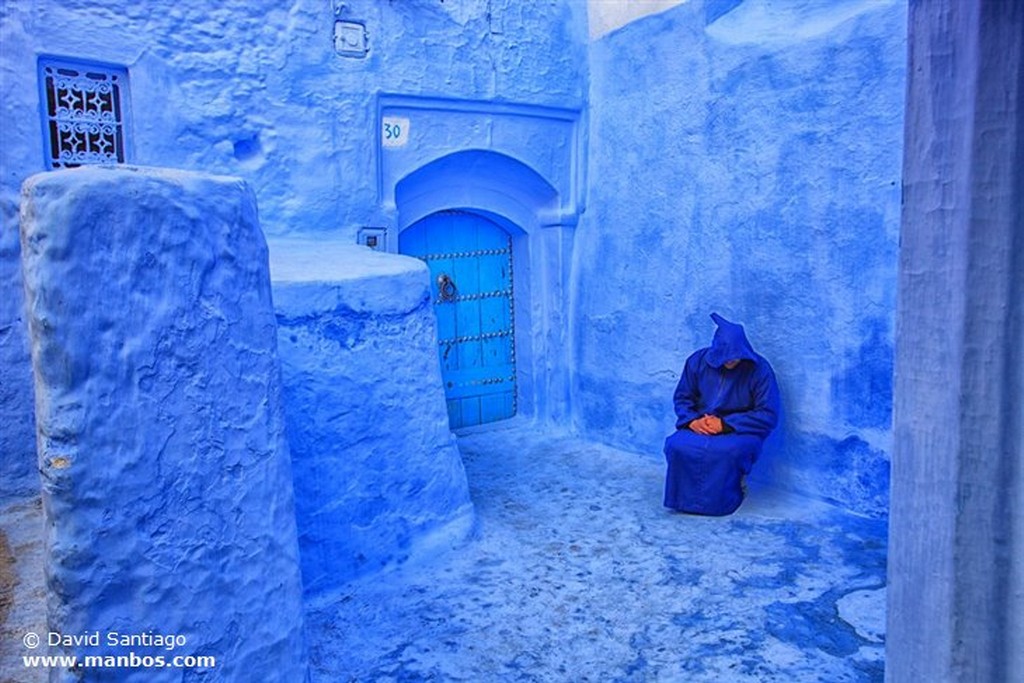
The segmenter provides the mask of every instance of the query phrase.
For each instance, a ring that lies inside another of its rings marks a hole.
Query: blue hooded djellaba
[[[760,453],[763,442],[777,424],[780,401],[775,375],[768,361],[752,349],[741,326],[712,313],[717,329],[710,347],[699,349],[688,358],[674,394],[677,431],[665,440],[667,467],[664,506],[683,512],[718,516],[731,514],[738,508],[744,497],[743,481]],[[701,434],[694,431],[690,424],[706,415],[721,418],[722,430],[717,434]]]

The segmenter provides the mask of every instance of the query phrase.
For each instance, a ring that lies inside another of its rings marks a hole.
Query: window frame
[[[127,67],[116,64],[51,55],[39,55],[37,62],[37,77],[40,101],[39,106],[45,163],[47,170],[93,165],[125,164],[130,162],[129,127],[130,119],[129,96],[129,75]],[[92,108],[87,105],[77,111],[78,116],[61,116],[61,110],[57,105],[55,93],[61,90],[50,83],[58,74],[72,79],[87,87],[77,91],[97,93],[98,104]],[[70,133],[70,137],[83,146],[76,154],[67,148],[61,133]],[[94,150],[93,144],[110,142],[112,152]],[[108,89],[93,86],[104,83]]]

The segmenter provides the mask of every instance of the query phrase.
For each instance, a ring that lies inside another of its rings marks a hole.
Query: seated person
[[[699,349],[688,358],[674,394],[677,431],[666,439],[664,452],[667,460],[664,506],[683,512],[718,516],[731,514],[738,508],[744,497],[744,479],[761,450],[762,443],[778,422],[779,392],[773,371],[767,360],[753,351],[741,326],[712,313],[717,329],[710,347]]]

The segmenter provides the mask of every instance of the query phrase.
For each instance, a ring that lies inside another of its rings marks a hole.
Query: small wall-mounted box
[[[378,251],[386,252],[387,248],[386,239],[387,229],[383,227],[364,227],[359,229],[357,236],[357,243]]]
[[[368,40],[365,25],[359,22],[343,20],[337,20],[334,24],[334,48],[339,55],[353,57],[364,57],[368,52]]]

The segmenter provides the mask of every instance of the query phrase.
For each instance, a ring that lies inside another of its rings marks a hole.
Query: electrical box
[[[342,56],[359,57],[365,57],[368,51],[368,43],[365,25],[356,21],[336,20],[334,26],[334,46],[337,53]]]
[[[364,227],[359,229],[357,237],[357,243],[378,251],[387,251],[386,238],[387,229],[382,227]]]

